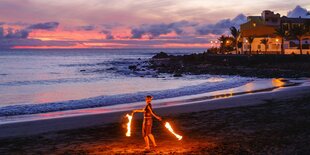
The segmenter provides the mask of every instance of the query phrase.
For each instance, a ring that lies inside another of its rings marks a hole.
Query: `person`
[[[133,110],[133,114],[137,112],[143,112],[144,114],[144,118],[142,128],[142,134],[146,145],[145,149],[150,149],[149,141],[150,139],[152,143],[155,148],[157,146],[155,140],[154,136],[153,135],[151,129],[152,131],[152,122],[153,124],[152,116],[153,116],[160,121],[162,121],[162,118],[155,114],[153,111],[152,107],[151,102],[153,98],[152,96],[146,96],[145,101],[146,101],[146,105],[145,108],[136,110]]]

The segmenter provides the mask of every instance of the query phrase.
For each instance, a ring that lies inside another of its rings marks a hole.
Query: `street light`
[[[249,47],[248,46],[248,40],[247,39],[245,40],[246,46],[242,46],[246,48],[243,48],[247,51]]]
[[[276,44],[278,50],[279,48],[279,44],[280,46],[279,41],[279,40],[280,39],[276,38]],[[281,49],[280,48],[280,50],[281,50]]]

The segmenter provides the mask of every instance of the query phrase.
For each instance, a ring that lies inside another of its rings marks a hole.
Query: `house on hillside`
[[[310,19],[304,18],[290,18],[283,16],[282,18],[279,13],[275,14],[273,11],[266,10],[261,13],[261,16],[248,16],[246,23],[240,25],[240,30],[241,34],[239,40],[242,44],[241,52],[244,53],[261,54],[259,53],[273,54],[280,53],[281,51],[282,38],[276,35],[276,29],[280,28],[284,30],[286,34],[290,33],[291,29],[297,26],[301,26],[305,27],[306,31],[305,35],[302,39],[303,46],[302,50],[303,54],[310,53],[309,45],[310,43]],[[300,53],[299,47],[299,43],[297,39],[291,36],[287,36],[284,40],[284,45],[283,43],[285,54]]]

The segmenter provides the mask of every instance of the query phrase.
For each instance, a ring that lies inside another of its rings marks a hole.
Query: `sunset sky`
[[[51,0],[0,0],[0,48],[4,49],[9,48],[181,48],[205,48],[210,46],[210,41],[216,39],[222,34],[228,34],[228,28],[245,22],[248,15],[258,15],[264,10],[268,9],[289,17],[299,17],[310,18],[307,13],[310,9],[310,4],[308,0],[225,0],[218,1],[210,0],[110,0],[63,0],[59,1]]]

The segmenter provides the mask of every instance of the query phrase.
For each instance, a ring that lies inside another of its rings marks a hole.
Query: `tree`
[[[267,54],[268,45],[269,41],[267,38],[262,39],[260,40],[262,45],[263,43],[265,47],[265,54]]]
[[[238,39],[240,35],[240,29],[239,31],[236,27],[232,26],[231,28],[230,26],[231,35],[232,35],[234,40],[233,40],[235,44],[236,54],[238,53]]]
[[[250,45],[250,49],[249,54],[253,53],[252,52],[252,44],[255,38],[254,36],[249,36],[247,39]]]
[[[281,38],[281,54],[285,54],[284,43],[284,38],[285,40],[288,36],[288,35],[284,29],[280,27],[281,28],[277,28],[275,31],[275,35],[276,35]]]
[[[296,25],[290,29],[290,33],[291,37],[297,39],[299,42],[299,46],[301,56],[302,54],[302,41],[303,39],[306,35],[306,33],[309,33],[304,25],[300,24],[298,25]]]
[[[224,45],[226,41],[226,37],[223,35],[222,34],[220,38],[218,38],[218,39],[220,43],[220,51],[222,55],[223,53],[223,51]]]
[[[218,39],[220,42],[220,53],[223,54],[227,52],[229,52],[233,51],[233,49],[234,47],[232,43],[233,43],[233,38],[229,36],[225,36],[223,35],[219,38]]]

